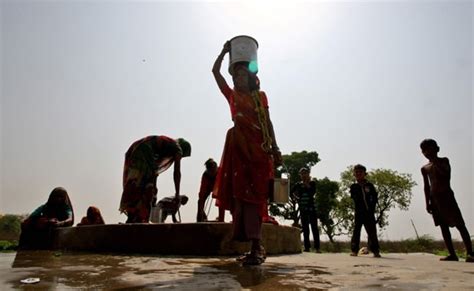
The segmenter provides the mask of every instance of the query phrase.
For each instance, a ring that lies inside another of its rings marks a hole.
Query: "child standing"
[[[380,257],[379,245],[377,236],[375,216],[375,209],[378,199],[378,195],[373,184],[366,180],[366,170],[365,166],[359,164],[354,166],[353,173],[357,183],[352,184],[350,188],[350,193],[355,205],[355,224],[351,242],[351,256],[357,256],[359,248],[361,229],[363,225],[367,231],[369,248],[373,253],[375,257]]]
[[[316,192],[316,181],[311,180],[310,171],[308,168],[304,167],[299,170],[301,181],[296,184],[291,191],[292,195],[297,199],[299,205],[304,241],[304,252],[310,252],[310,225],[313,235],[315,252],[320,253],[320,244],[319,231],[317,223],[317,216],[314,197]]]
[[[459,208],[455,199],[453,190],[451,189],[450,182],[451,169],[448,158],[444,157],[438,157],[439,148],[435,140],[431,139],[426,139],[421,142],[420,146],[422,153],[430,162],[421,168],[424,184],[424,189],[426,204],[426,208],[428,213],[432,214],[436,226],[440,226],[445,244],[449,253],[447,257],[439,259],[443,261],[457,261],[459,260],[455,252],[452,241],[449,227],[456,227],[460,233],[467,251],[466,262],[474,262],[474,254],[472,250],[472,245],[469,233],[466,227]]]

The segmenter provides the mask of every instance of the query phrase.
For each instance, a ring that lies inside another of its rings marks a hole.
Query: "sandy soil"
[[[224,257],[204,258],[115,255],[79,253],[37,252],[0,254],[0,290],[23,289],[55,289],[78,288],[111,289],[132,289],[150,290],[154,289],[195,290],[353,290],[361,289],[382,290],[388,289],[397,290],[474,290],[474,263],[467,263],[462,260],[458,262],[441,262],[437,256],[422,253],[410,254],[383,254],[383,258],[374,258],[369,255],[356,257],[351,257],[347,254],[326,254],[306,253],[294,255],[271,256],[263,266],[242,267],[234,258]],[[39,283],[28,285],[19,281],[31,277],[40,279]]]

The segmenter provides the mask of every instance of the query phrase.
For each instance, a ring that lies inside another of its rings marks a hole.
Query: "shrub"
[[[9,251],[16,250],[18,246],[18,241],[8,241],[0,240],[0,251]]]

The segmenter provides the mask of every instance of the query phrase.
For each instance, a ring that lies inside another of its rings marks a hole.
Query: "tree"
[[[21,231],[21,222],[25,217],[25,215],[21,215],[5,214],[7,215],[0,216],[0,239],[4,239],[9,240],[14,239],[18,239],[19,235]]]
[[[336,195],[339,190],[339,183],[335,181],[332,181],[326,177],[324,179],[316,180],[316,194],[315,201],[318,218],[321,224],[321,228],[326,234],[331,242],[334,242],[334,234],[335,230],[334,221],[331,216],[338,202],[336,196]]]
[[[389,224],[388,218],[389,212],[392,208],[397,208],[401,210],[408,210],[412,196],[412,188],[417,184],[412,179],[411,174],[401,173],[388,169],[376,169],[368,172],[367,178],[375,187],[378,193],[378,202],[375,211],[375,218],[380,230],[385,229]],[[355,182],[353,176],[353,167],[351,166],[341,173],[340,191],[337,196],[338,200],[337,210],[333,214],[339,225],[340,234],[347,234],[352,232],[354,227],[354,207],[350,197],[349,189],[351,184]]]
[[[299,180],[300,182],[299,171],[302,167],[306,167],[310,169],[320,161],[318,153],[314,151],[312,152],[303,151],[299,152],[293,152],[289,155],[282,155],[283,163],[286,168],[281,168],[277,169],[276,174],[280,178],[282,173],[288,171],[290,178],[290,190]],[[287,220],[293,220],[293,225],[297,227],[299,218],[297,204],[295,200],[290,197],[289,202],[284,205],[270,204],[269,210],[271,215],[278,216],[282,217]]]

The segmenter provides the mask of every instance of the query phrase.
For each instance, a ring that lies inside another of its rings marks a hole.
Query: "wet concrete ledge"
[[[122,224],[100,225],[59,228],[53,234],[53,249],[102,252],[137,253],[172,255],[194,255],[199,256],[222,255],[232,255],[241,254],[249,250],[250,243],[231,241],[232,225],[229,223],[214,223],[190,223],[168,224]],[[300,229],[292,227],[267,224],[263,224],[262,231],[262,242],[268,254],[292,254],[301,252]]]

